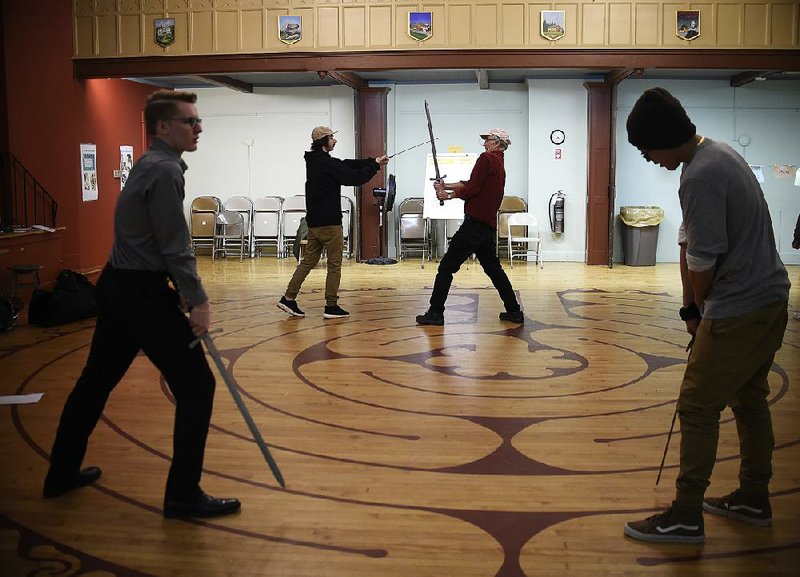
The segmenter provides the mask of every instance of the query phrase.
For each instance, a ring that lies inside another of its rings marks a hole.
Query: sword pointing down
[[[678,413],[677,400],[676,405],[667,439],[657,477],[656,484],[657,486],[659,484],[668,450],[672,434],[673,434],[676,418]],[[686,348],[686,352],[690,352],[695,341],[695,336],[693,335],[691,339]]]
[[[214,361],[227,386],[255,441],[262,453],[273,475],[282,488],[286,488],[286,484],[279,468],[262,437],[258,428],[242,399],[235,382],[223,363],[219,353],[209,333],[205,333],[201,338],[207,350]],[[190,346],[195,345],[197,341],[194,341]]]

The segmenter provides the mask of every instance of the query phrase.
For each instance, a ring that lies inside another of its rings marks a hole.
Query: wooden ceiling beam
[[[151,56],[117,58],[82,58],[73,60],[74,75],[77,79],[123,77],[224,74],[255,72],[310,72],[348,70],[356,75],[360,71],[427,69],[503,69],[526,68],[579,69],[595,70],[651,68],[697,70],[707,69],[800,71],[800,50],[706,50],[702,49],[600,50],[544,50],[496,50],[364,52],[221,55]]]
[[[327,71],[319,71],[318,74],[321,79],[327,76],[333,78],[338,82],[351,88],[359,91],[368,87],[368,83],[356,74],[333,70]]]
[[[253,93],[253,85],[249,83],[235,79],[231,77],[223,75],[206,75],[202,74],[197,76],[198,78],[216,85],[232,89],[239,92],[248,93]]]
[[[756,80],[762,80],[772,74],[776,73],[776,71],[745,71],[730,78],[730,87],[737,87],[742,86]]]
[[[639,69],[628,68],[624,69],[615,69],[610,71],[605,75],[604,80],[607,84],[616,85],[623,80],[634,74],[639,75],[643,74],[643,70]]]

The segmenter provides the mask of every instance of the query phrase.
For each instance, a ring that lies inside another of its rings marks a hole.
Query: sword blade
[[[262,453],[273,475],[282,488],[287,488],[281,472],[277,464],[272,456],[240,394],[235,382],[222,361],[222,360],[210,334],[205,333],[201,338],[215,363],[227,386],[255,441]]]
[[[435,139],[433,131],[428,101],[426,99],[424,103],[430,139],[433,160],[435,172],[435,181],[439,182],[443,182],[443,178],[440,173],[435,143]],[[444,200],[439,201],[440,206],[444,206]]]

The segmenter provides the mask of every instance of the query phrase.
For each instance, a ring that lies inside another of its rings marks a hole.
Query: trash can
[[[651,266],[656,264],[656,256],[659,224],[664,220],[664,212],[662,208],[653,206],[627,206],[620,209],[620,215],[622,222],[624,264],[631,266]]]

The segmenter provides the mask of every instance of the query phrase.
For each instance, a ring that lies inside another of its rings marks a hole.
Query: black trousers
[[[120,381],[141,349],[163,375],[176,402],[173,441],[173,457],[165,494],[169,498],[179,498],[191,495],[199,486],[206,442],[213,404],[215,380],[200,345],[191,349],[189,345],[194,339],[187,318],[179,309],[179,295],[169,286],[166,274],[141,271],[121,271],[107,265],[99,278],[96,291],[98,312],[97,322],[87,363],[65,405],[52,450],[48,479],[56,483],[71,478],[79,472],[86,451],[89,437],[98,422],[110,393]],[[129,410],[138,410],[134,405]]]
[[[430,311],[442,313],[445,309],[445,303],[453,280],[453,276],[460,268],[463,263],[474,253],[477,257],[484,271],[490,279],[497,290],[508,312],[515,312],[520,310],[513,288],[496,254],[496,231],[491,227],[466,215],[464,222],[452,238],[446,253],[440,262],[434,284],[433,292],[430,301]]]

